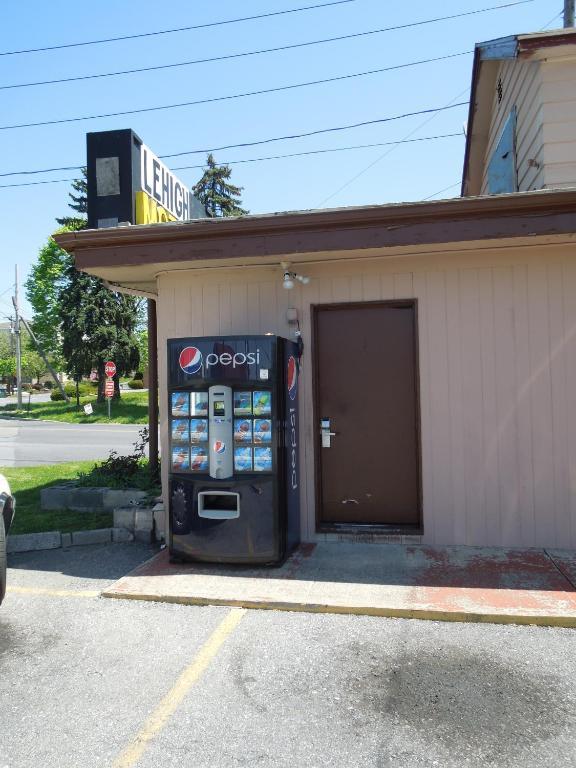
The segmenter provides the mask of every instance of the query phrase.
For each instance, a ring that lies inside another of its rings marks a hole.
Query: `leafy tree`
[[[68,203],[69,207],[83,215],[79,217],[67,217],[57,218],[56,221],[62,226],[75,230],[86,228],[87,224],[87,167],[82,167],[82,178],[74,180],[72,183],[73,192],[69,192],[69,196],[72,202]]]
[[[136,334],[139,356],[139,362],[140,370],[144,371],[148,365],[148,332],[147,328],[140,328]]]
[[[58,306],[61,284],[64,272],[71,262],[71,257],[50,237],[46,245],[42,248],[25,284],[25,294],[33,309],[32,329],[46,354],[53,360],[57,368],[62,366],[62,354],[60,334],[60,315]],[[70,226],[64,226],[58,232],[68,231],[78,227]]]
[[[202,177],[193,188],[194,195],[204,204],[209,215],[216,217],[239,216],[250,212],[241,207],[241,193],[243,189],[228,182],[231,175],[231,168],[226,165],[217,165],[212,153],[208,153],[207,166]]]
[[[98,402],[104,402],[105,361],[113,360],[117,365],[114,399],[120,398],[119,376],[127,374],[138,367],[139,359],[137,341],[135,334],[138,316],[138,303],[136,298],[113,292],[106,288],[101,280],[76,270],[71,262],[65,269],[59,297],[60,326],[62,337],[62,347],[67,372],[77,381],[90,374],[91,368],[96,368],[98,375]]]

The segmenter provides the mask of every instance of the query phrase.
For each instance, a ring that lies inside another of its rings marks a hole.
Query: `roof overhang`
[[[284,260],[294,263],[325,260],[399,256],[411,253],[436,253],[448,250],[492,247],[494,243],[519,244],[554,239],[568,240],[576,234],[576,190],[551,190],[474,198],[455,198],[449,200],[226,218],[69,232],[56,235],[55,240],[75,257],[77,268],[119,286],[146,292],[155,292],[157,274],[176,269],[278,265]]]
[[[510,36],[476,44],[473,63],[471,88],[461,191],[462,195],[479,195],[481,190],[483,164],[489,137],[492,115],[493,100],[500,63],[505,60],[521,59],[538,61],[553,60],[576,56],[576,29],[571,28],[540,33],[526,34]]]

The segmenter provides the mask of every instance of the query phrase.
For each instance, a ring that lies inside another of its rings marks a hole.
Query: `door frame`
[[[314,476],[315,518],[315,529],[317,533],[350,533],[354,534],[369,533],[422,535],[423,531],[422,453],[420,385],[418,300],[414,298],[385,300],[346,302],[310,305],[311,318],[312,398]],[[418,523],[414,525],[387,525],[352,523],[329,523],[321,521],[322,499],[322,467],[321,456],[319,388],[319,357],[317,353],[319,346],[318,319],[320,312],[342,309],[359,309],[367,306],[389,308],[411,308],[414,314],[414,336],[415,406],[417,481]]]

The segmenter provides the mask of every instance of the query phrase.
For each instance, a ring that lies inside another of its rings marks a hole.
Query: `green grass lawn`
[[[69,532],[107,527],[112,527],[113,513],[80,513],[63,510],[59,511],[40,511],[40,490],[66,480],[75,479],[80,471],[87,472],[93,467],[94,461],[85,461],[43,466],[10,468],[0,468],[10,484],[11,489],[16,499],[16,513],[10,533],[15,534],[49,531]]]
[[[43,403],[31,403],[29,411],[26,401],[23,409],[19,412],[15,404],[0,406],[0,416],[5,415],[44,420],[51,420],[75,423],[108,423],[107,404],[96,404],[96,396],[90,395],[80,398],[81,409],[77,411],[74,398],[69,405],[62,401],[58,401]],[[110,423],[137,424],[148,424],[148,393],[139,391],[122,392],[120,401],[112,401],[111,406],[111,416]],[[94,410],[93,415],[87,415],[82,411],[82,406],[91,402]]]

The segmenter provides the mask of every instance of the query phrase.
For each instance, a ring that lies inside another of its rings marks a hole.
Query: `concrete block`
[[[112,530],[112,541],[115,543],[126,543],[134,541],[134,536],[133,532],[125,528],[119,527],[114,527]]]
[[[152,536],[153,534],[151,529],[149,530],[139,529],[135,529],[134,533],[134,537],[135,541],[148,544],[152,542]]]
[[[112,539],[112,529],[110,528],[80,531],[72,533],[72,546],[110,543]]]
[[[135,518],[134,531],[146,531],[151,532],[153,528],[153,510],[149,508],[136,508],[135,513]]]
[[[113,515],[114,523],[114,528],[121,528],[133,531],[135,526],[135,517],[136,507],[130,506],[132,507],[122,507],[114,509]]]
[[[107,509],[111,509],[133,505],[137,505],[147,497],[147,492],[135,489],[126,489],[122,490],[112,489],[104,489],[102,497],[102,506]]]
[[[41,509],[46,510],[63,509],[67,508],[71,490],[70,485],[60,485],[42,489],[40,493],[41,505],[40,503]]]
[[[161,541],[165,540],[166,535],[165,512],[163,503],[157,503],[153,509],[153,514],[155,535],[156,541]]]
[[[57,531],[35,533],[15,535],[9,535],[7,539],[7,553],[13,553],[52,549],[61,547],[61,534]]]
[[[62,533],[61,536],[61,545],[64,549],[65,548],[72,546],[72,534],[70,533]]]

